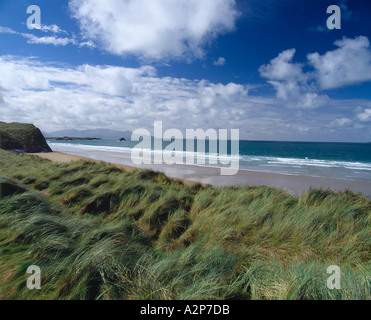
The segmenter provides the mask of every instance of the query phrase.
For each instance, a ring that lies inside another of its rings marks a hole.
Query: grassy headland
[[[32,124],[16,123],[10,123],[0,122],[0,148],[2,149],[15,151],[23,153],[44,152],[52,152],[40,130]]]
[[[0,150],[0,299],[371,299],[371,247],[370,226],[371,200],[349,191],[340,193],[314,189],[299,198],[279,189],[264,187],[204,187],[198,184],[188,185],[170,179],[160,173],[144,170],[129,172],[107,164],[82,161],[67,163],[53,163],[34,156],[20,155]],[[35,264],[42,269],[42,290],[32,291],[26,289],[27,267]],[[338,265],[342,272],[342,290],[329,290],[326,285],[327,269],[331,265]]]

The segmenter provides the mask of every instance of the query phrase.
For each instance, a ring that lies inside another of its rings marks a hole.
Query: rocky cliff
[[[32,124],[12,123],[8,123],[0,122],[0,148],[6,150],[13,151],[21,153],[33,153],[52,152],[40,130]]]

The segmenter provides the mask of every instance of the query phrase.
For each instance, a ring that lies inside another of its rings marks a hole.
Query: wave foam
[[[205,157],[206,160],[217,162],[220,162],[224,160],[239,160],[242,167],[248,167],[252,165],[271,167],[277,166],[278,167],[301,168],[315,167],[318,168],[337,168],[353,170],[358,170],[371,171],[371,163],[353,162],[329,160],[311,159],[289,158],[262,156],[253,156],[245,155],[233,156],[229,155],[207,154],[197,152],[181,151],[175,151],[147,150],[152,155],[162,153],[165,155],[178,156],[184,159],[189,156],[194,157],[197,159]],[[102,146],[66,143],[49,143],[52,149],[62,152],[94,151],[98,151],[117,154],[121,156],[129,159],[134,148],[126,147],[120,147]]]

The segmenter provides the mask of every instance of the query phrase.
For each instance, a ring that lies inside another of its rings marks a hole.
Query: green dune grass
[[[188,185],[170,179],[161,173],[144,170],[129,172],[106,164],[81,161],[57,164],[32,156],[15,154],[0,150],[0,299],[371,299],[371,251],[370,224],[371,200],[350,191],[339,193],[323,190],[311,190],[305,195],[297,197],[279,189],[264,187],[204,187],[198,184]],[[26,286],[27,276],[26,271],[29,265],[38,265],[42,272],[42,289],[30,291]],[[329,265],[338,265],[342,272],[342,290],[329,290],[325,284],[329,276],[326,272]]]

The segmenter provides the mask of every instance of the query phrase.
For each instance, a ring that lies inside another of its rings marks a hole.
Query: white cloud
[[[91,40],[79,42],[76,38],[59,37],[54,35],[52,36],[45,36],[39,37],[33,34],[29,33],[22,33],[15,31],[10,28],[0,26],[0,33],[7,34],[12,34],[24,37],[27,41],[27,43],[32,44],[52,45],[57,46],[65,46],[71,44],[80,47],[86,47],[95,48],[95,45]],[[54,33],[63,33],[67,34],[67,32],[61,29],[56,25],[46,26],[48,25],[44,25],[38,30],[45,32],[50,31]]]
[[[95,43],[89,40],[88,41],[84,41],[79,43],[78,45],[79,47],[83,47],[96,48],[96,47]]]
[[[235,22],[238,16],[235,0],[146,0],[126,1],[108,0],[104,1],[96,0],[70,0],[70,4],[74,17],[78,19],[84,36],[91,40],[100,42],[104,49],[116,55],[125,55],[132,54],[151,59],[176,58],[188,58],[201,57],[204,53],[204,47],[219,35],[231,31],[235,28]]]
[[[0,105],[2,105],[6,102],[5,101],[3,97],[3,93],[1,93],[6,91],[0,86]]]
[[[318,53],[309,54],[308,57],[309,62],[315,69],[316,74],[315,75],[322,89],[332,89],[369,81],[371,81],[371,52],[370,43],[367,37],[361,36],[354,39],[345,38],[335,42],[335,45],[339,47],[338,49],[326,52],[323,56]]]
[[[270,80],[275,80],[282,81],[280,80],[288,81],[292,81],[297,82],[306,80],[306,76],[304,74],[302,70],[303,64],[292,63],[293,58],[296,52],[295,48],[281,52],[279,56],[274,59],[267,65],[261,66],[259,70],[262,76]]]
[[[364,111],[358,114],[357,113],[357,117],[360,121],[365,122],[371,121],[371,109],[365,109]]]
[[[0,33],[7,34],[17,34],[17,32],[16,32],[10,28],[6,27],[0,26]]]
[[[276,99],[249,95],[248,90],[249,86],[233,83],[225,84],[171,77],[157,77],[155,68],[148,66],[137,68],[128,68],[112,66],[102,66],[82,65],[78,67],[68,67],[44,63],[34,59],[0,55],[0,120],[8,122],[16,121],[33,123],[48,132],[66,128],[88,129],[101,127],[122,130],[134,130],[140,128],[152,129],[154,120],[162,120],[165,128],[177,128],[181,130],[188,128],[215,128],[241,128],[241,138],[249,139],[328,140],[359,140],[360,134],[366,135],[367,126],[360,126],[361,122],[354,119],[352,131],[344,132],[343,127],[328,125],[335,119],[345,119],[363,112],[368,102],[360,100],[329,101],[330,108],[323,108],[320,113],[313,109],[297,112],[281,107],[281,102]],[[355,113],[356,106],[364,106]]]
[[[314,86],[310,84],[310,76],[302,71],[303,66],[302,64],[294,63],[292,61],[296,51],[295,49],[291,49],[282,52],[279,56],[272,60],[271,60],[270,64],[261,66],[259,69],[261,76],[268,79],[270,84],[275,88],[278,99],[287,106],[291,108],[306,109],[312,109],[321,107],[327,104],[329,99],[326,95],[320,95]]]
[[[51,32],[56,34],[61,33],[68,34],[68,33],[56,25],[42,25],[38,28],[34,28],[37,30],[45,32]],[[16,34],[20,35],[24,35],[24,33],[20,33],[8,27],[6,27],[0,26],[0,33]]]
[[[77,68],[66,68],[41,64],[34,60],[11,57],[0,57],[0,72],[3,76],[0,80],[0,86],[4,88],[2,94],[6,107],[1,107],[0,115],[3,120],[12,121],[24,121],[37,123],[47,130],[70,127],[114,127],[118,129],[133,129],[152,126],[155,119],[162,120],[171,127],[185,128],[190,123],[195,126],[206,126],[212,123],[212,127],[229,125],[239,117],[244,116],[246,109],[247,88],[239,84],[231,83],[226,85],[211,83],[207,81],[196,81],[168,77],[162,78],[156,77],[156,70],[150,66],[144,66],[140,68],[128,68],[108,66],[98,66],[84,65]]]
[[[65,46],[69,44],[73,44],[75,45],[78,43],[73,39],[65,38],[61,38],[53,36],[48,36],[38,37],[32,34],[23,34],[21,35],[27,39],[27,43],[34,44],[54,45],[55,46]]]
[[[337,119],[332,122],[331,122],[330,126],[333,127],[345,127],[350,125],[354,122],[351,119],[347,118],[339,118],[341,119]]]
[[[66,31],[62,29],[58,26],[54,24],[52,25],[41,25],[39,29],[38,30],[45,32],[50,32],[58,34],[59,33],[63,33],[67,34],[67,32]]]
[[[339,48],[335,50],[326,52],[323,56],[318,53],[308,54],[308,65],[312,66],[316,70],[304,72],[303,68],[307,65],[293,62],[293,60],[296,50],[292,49],[283,51],[267,65],[261,66],[259,70],[262,77],[266,78],[271,85],[275,88],[277,94],[277,98],[288,107],[295,108],[311,109],[326,106],[329,102],[329,97],[321,92],[323,90],[337,88],[364,82],[371,81],[371,50],[368,38],[361,36],[354,39],[342,38],[344,39],[334,42]]]
[[[218,60],[213,63],[215,66],[224,66],[226,62],[226,59],[223,57],[219,57]]]

